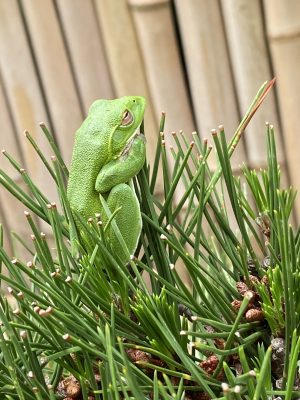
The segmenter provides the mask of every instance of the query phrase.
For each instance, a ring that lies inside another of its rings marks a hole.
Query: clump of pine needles
[[[267,149],[267,169],[257,172],[243,165],[241,177],[234,177],[230,162],[230,158],[246,126],[272,86],[272,81],[262,86],[231,141],[227,143],[223,127],[212,133],[219,166],[214,173],[210,167],[211,146],[196,135],[190,144],[184,135],[173,135],[174,147],[166,149],[164,138],[164,115],[162,116],[154,164],[151,169],[146,165],[133,181],[141,206],[143,229],[136,255],[131,257],[129,265],[122,265],[105,240],[105,229],[98,214],[86,222],[84,236],[79,239],[80,257],[72,258],[69,240],[69,229],[74,223],[66,193],[68,171],[46,126],[42,128],[54,153],[51,164],[44,159],[33,137],[26,135],[42,159],[57,187],[61,204],[57,205],[46,198],[29,176],[8,153],[3,154],[21,175],[30,190],[30,196],[1,170],[0,183],[26,207],[25,218],[32,231],[31,242],[25,245],[31,259],[10,258],[3,247],[3,232],[1,228],[0,258],[7,271],[2,270],[0,276],[15,304],[11,305],[6,292],[0,299],[0,398],[28,400],[81,399],[87,400],[134,399],[252,399],[300,399],[299,355],[300,345],[300,231],[289,224],[295,197],[294,189],[280,189],[280,170],[277,162],[273,126],[266,125]],[[156,196],[156,183],[159,167],[163,173],[163,196]],[[41,233],[36,222],[36,216],[49,224],[51,235]],[[172,172],[169,166],[170,155],[174,158]],[[183,280],[180,269],[184,267],[187,279]]]

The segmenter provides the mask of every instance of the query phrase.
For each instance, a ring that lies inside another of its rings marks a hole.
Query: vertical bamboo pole
[[[0,185],[0,223],[5,227],[5,244],[9,249],[11,256],[17,254],[13,254],[12,248],[10,245],[9,233],[11,230],[15,230],[24,237],[29,237],[29,230],[23,213],[24,207],[11,195],[3,188]],[[1,112],[0,125],[0,151],[4,149],[15,156],[16,158],[21,159],[21,155],[19,151],[19,147],[16,139],[13,125],[10,116],[1,81],[0,82],[0,108]],[[0,153],[0,168],[4,170],[13,178],[16,183],[19,183],[20,177],[5,158],[3,154]]]
[[[79,96],[83,104],[84,113],[87,114],[89,107],[94,100],[98,98],[113,98],[114,94],[110,74],[108,67],[101,35],[98,24],[97,17],[95,14],[92,0],[65,0],[56,2],[61,20],[62,28],[66,37],[67,47],[70,53],[71,60],[79,92]]]
[[[300,103],[300,76],[299,72],[300,56],[300,2],[297,0],[291,0],[288,2],[284,2],[276,0],[265,0],[264,3],[268,35],[274,68],[275,74],[277,78],[278,98],[283,129],[283,135],[292,183],[299,191],[300,185],[300,160],[299,153],[300,143],[299,136],[297,132]],[[299,195],[296,199],[299,213],[300,211],[300,198]]]
[[[193,119],[185,80],[183,72],[173,20],[171,12],[171,5],[169,0],[129,0],[143,57],[145,70],[149,84],[152,99],[157,115],[167,107],[166,132],[181,129],[185,132],[190,134],[194,128]]]
[[[176,0],[175,3],[180,32],[183,43],[183,47],[191,94],[193,101],[193,106],[198,128],[202,137],[210,136],[210,130],[220,124],[223,124],[229,138],[238,126],[239,117],[230,65],[220,7],[218,0],[196,0],[184,2],[180,0]],[[242,143],[241,143],[233,158],[233,165],[237,168],[241,161],[245,161],[245,154]]]
[[[254,96],[257,89],[263,82],[272,78],[270,61],[268,58],[268,52],[263,23],[263,19],[261,7],[261,2],[258,0],[249,1],[245,0],[221,0],[222,6],[233,72],[239,104],[242,114],[245,113]],[[279,129],[274,92],[271,92],[249,125],[245,137],[248,159],[252,167],[264,167],[266,158],[266,151],[265,122],[268,121],[274,125],[277,133],[278,153],[278,159],[284,163],[284,155]]]
[[[22,4],[27,22],[36,60],[52,120],[57,140],[66,163],[70,162],[72,151],[72,146],[74,134],[82,122],[82,111],[68,58],[63,39],[54,7],[54,3],[50,0],[24,0]]]
[[[9,106],[17,135],[17,139],[21,148],[25,163],[24,167],[29,170],[34,180],[45,194],[48,197],[53,201],[57,200],[56,193],[54,186],[49,185],[49,181],[45,180],[45,169],[32,147],[26,140],[22,134],[25,128],[31,133],[45,154],[46,157],[50,159],[51,152],[49,148],[46,140],[37,123],[42,120],[48,124],[47,111],[44,103],[29,46],[19,10],[17,0],[0,1],[0,54],[1,72]],[[10,130],[7,136],[11,137],[12,134]],[[5,142],[1,146],[6,147]],[[4,109],[0,110],[5,113]],[[1,136],[3,139],[8,140]]]

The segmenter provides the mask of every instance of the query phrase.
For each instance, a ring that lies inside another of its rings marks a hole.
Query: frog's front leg
[[[108,193],[113,187],[121,183],[126,183],[130,181],[141,169],[145,162],[146,153],[145,142],[145,137],[142,135],[137,136],[139,137],[134,138],[129,149],[125,152],[118,158],[112,160],[108,163],[103,166],[100,171],[97,177],[95,184],[95,190],[102,194]]]
[[[118,210],[114,218],[114,219],[128,249],[130,256],[134,253],[136,249],[141,231],[142,226],[142,222],[139,203],[136,195],[129,185],[124,183],[125,184],[119,184],[113,187],[108,196],[106,202],[111,214],[116,210]],[[123,250],[121,245],[112,225],[111,223],[106,231],[106,237],[112,249],[113,255],[116,255],[125,263],[129,261],[128,256]],[[109,218],[103,210],[102,217],[105,227]]]
[[[111,213],[118,209],[120,209],[115,216],[114,220],[124,240],[130,255],[134,253],[137,245],[141,230],[142,224],[140,209],[138,200],[134,191],[127,183],[140,171],[145,161],[145,140],[143,136],[139,136],[134,138],[129,148],[117,159],[112,160],[107,164],[103,166],[96,179],[95,188],[99,193],[104,195],[108,206]],[[128,258],[122,248],[112,226],[109,226],[107,230],[106,235],[114,253],[118,255],[123,262],[129,262]],[[108,222],[108,217],[103,209],[102,211],[102,218],[104,223]]]

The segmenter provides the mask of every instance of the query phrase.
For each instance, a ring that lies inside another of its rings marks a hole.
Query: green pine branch
[[[21,189],[4,171],[0,171],[0,184],[26,207],[24,219],[32,231],[31,239],[22,237],[16,232],[11,235],[29,256],[26,261],[16,253],[12,259],[3,246],[4,231],[0,229],[1,282],[9,287],[0,298],[0,397],[4,399],[61,399],[73,397],[79,399],[242,399],[292,399],[300,396],[299,360],[300,299],[300,230],[293,227],[290,222],[296,194],[292,188],[281,189],[273,126],[266,125],[267,155],[267,169],[253,172],[244,164],[239,177],[233,175],[230,159],[246,127],[273,85],[272,81],[262,85],[231,141],[227,144],[223,126],[212,132],[214,148],[194,134],[192,144],[183,133],[173,135],[173,147],[166,148],[164,128],[165,114],[161,118],[154,165],[144,167],[133,182],[141,206],[143,229],[137,252],[127,265],[122,265],[105,240],[106,227],[98,214],[83,222],[84,232],[78,236],[79,257],[72,257],[69,232],[76,228],[66,194],[68,171],[53,137],[43,124],[42,129],[55,155],[49,163],[28,131],[26,136],[43,163],[57,188],[60,204],[50,202],[19,163],[8,152],[3,154],[19,173],[27,186],[28,193]],[[155,195],[159,167],[163,172],[163,196]],[[49,234],[40,233],[37,218],[49,224]],[[212,150],[217,154],[218,166],[215,171],[209,166]],[[112,214],[108,222],[123,242]],[[172,172],[169,167],[171,157],[174,161]]]

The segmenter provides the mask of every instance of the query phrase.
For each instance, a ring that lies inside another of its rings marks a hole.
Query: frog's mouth
[[[121,157],[126,157],[130,151],[132,147],[134,140],[139,136],[144,137],[144,134],[140,132],[140,124],[134,132],[132,136],[130,137],[126,143],[126,144],[121,154]]]

